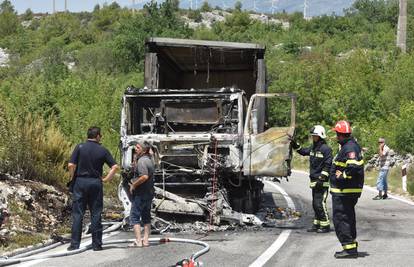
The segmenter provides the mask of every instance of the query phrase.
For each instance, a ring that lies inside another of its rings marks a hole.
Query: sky
[[[303,12],[304,0],[241,0],[243,7],[252,10],[254,1],[256,4],[256,11],[271,13],[273,9],[271,3],[275,4],[275,10],[278,12],[285,11],[289,13],[297,11]],[[350,7],[355,0],[307,0],[308,4],[307,15],[314,16],[324,14],[342,14],[343,9]],[[38,13],[53,12],[53,1],[55,2],[56,11],[64,11],[65,0],[14,0],[10,0],[19,14],[24,13],[29,7],[33,12]],[[122,7],[131,7],[134,1],[138,9],[145,3],[152,0],[71,0],[66,0],[67,4],[68,10],[72,12],[88,11],[92,11],[96,4],[100,4],[98,5],[110,4],[115,1]],[[208,0],[211,6],[222,6],[224,3],[226,7],[233,7],[236,1],[237,0]],[[189,8],[192,2],[194,8],[199,7],[204,0],[180,0],[180,6],[183,8]],[[163,2],[163,0],[157,0],[157,2]]]
[[[19,14],[24,13],[29,7],[34,13],[41,12],[45,12],[52,13],[53,9],[53,0],[10,0],[13,5]],[[67,4],[68,10],[72,12],[87,11],[92,11],[95,5],[98,4],[102,5],[105,3],[111,3],[114,1],[104,0],[66,0]],[[65,0],[55,0],[56,11],[64,11]],[[122,7],[131,5],[133,0],[115,0]],[[141,0],[135,0],[136,4]]]

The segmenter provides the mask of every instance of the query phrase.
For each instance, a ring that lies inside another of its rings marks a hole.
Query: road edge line
[[[403,197],[388,193],[388,197],[392,199],[394,199],[412,206],[414,206],[414,202],[410,200]],[[368,191],[375,192],[379,192],[373,187],[368,185],[364,185],[364,189],[367,189]],[[305,171],[299,170],[291,170],[294,172],[309,175],[309,173]]]
[[[272,245],[265,250],[254,262],[249,265],[249,267],[256,267],[263,266],[267,261],[271,259],[284,244],[287,240],[292,231],[293,230],[283,230],[278,237],[272,244]],[[265,181],[265,183],[275,188],[282,194],[286,201],[289,208],[293,210],[295,210],[295,206],[293,201],[283,188],[282,188],[274,183],[269,181]]]
[[[393,194],[387,193],[387,194],[389,198],[394,199],[407,204],[413,206],[414,206],[414,202],[412,201],[399,196],[397,196]],[[377,194],[378,190],[370,186],[366,185],[364,185],[364,189],[366,189]]]

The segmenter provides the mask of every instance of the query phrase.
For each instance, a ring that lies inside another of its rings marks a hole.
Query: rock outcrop
[[[7,209],[10,215],[7,222],[1,226],[0,233],[0,238],[1,246],[8,246],[12,238],[20,233],[44,233],[52,235],[56,229],[67,223],[70,213],[70,203],[68,195],[54,187],[33,181],[21,179],[7,175],[1,175],[0,180],[0,208]]]

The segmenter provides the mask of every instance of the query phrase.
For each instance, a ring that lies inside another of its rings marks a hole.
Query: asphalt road
[[[268,200],[273,201],[276,206],[284,208],[293,205],[303,216],[293,224],[288,224],[284,227],[274,228],[267,228],[260,230],[232,231],[211,233],[207,235],[185,234],[168,234],[169,237],[189,238],[205,241],[210,245],[210,251],[198,259],[208,266],[281,266],[414,266],[414,202],[412,205],[393,199],[377,201],[371,200],[375,193],[366,189],[356,207],[358,236],[360,256],[358,259],[344,259],[338,260],[333,257],[334,252],[342,249],[333,231],[327,234],[306,233],[306,228],[311,224],[313,213],[311,206],[310,191],[306,174],[299,172],[294,172],[288,183],[284,181],[278,185],[285,190],[288,196],[273,186],[266,183],[265,189]],[[96,252],[88,251],[72,256],[23,263],[17,266],[55,266],[59,267],[116,266],[171,266],[183,258],[187,258],[201,248],[196,245],[170,243],[146,248],[128,248],[123,244],[106,246],[103,251]],[[132,232],[114,233],[105,240],[133,238]],[[63,252],[66,246],[54,250]],[[289,203],[289,196],[294,202]]]

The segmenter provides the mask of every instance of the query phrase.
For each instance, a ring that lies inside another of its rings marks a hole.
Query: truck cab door
[[[292,94],[265,93],[267,94],[255,94],[251,97],[246,114],[243,137],[243,171],[244,175],[280,177],[284,177],[289,176],[291,172],[290,165],[292,154],[289,137],[294,135],[295,130],[296,102],[296,96]],[[258,133],[258,124],[259,118],[256,117],[258,113],[255,108],[255,102],[264,98],[290,98],[290,124],[282,127],[273,127],[269,128],[262,133]]]

